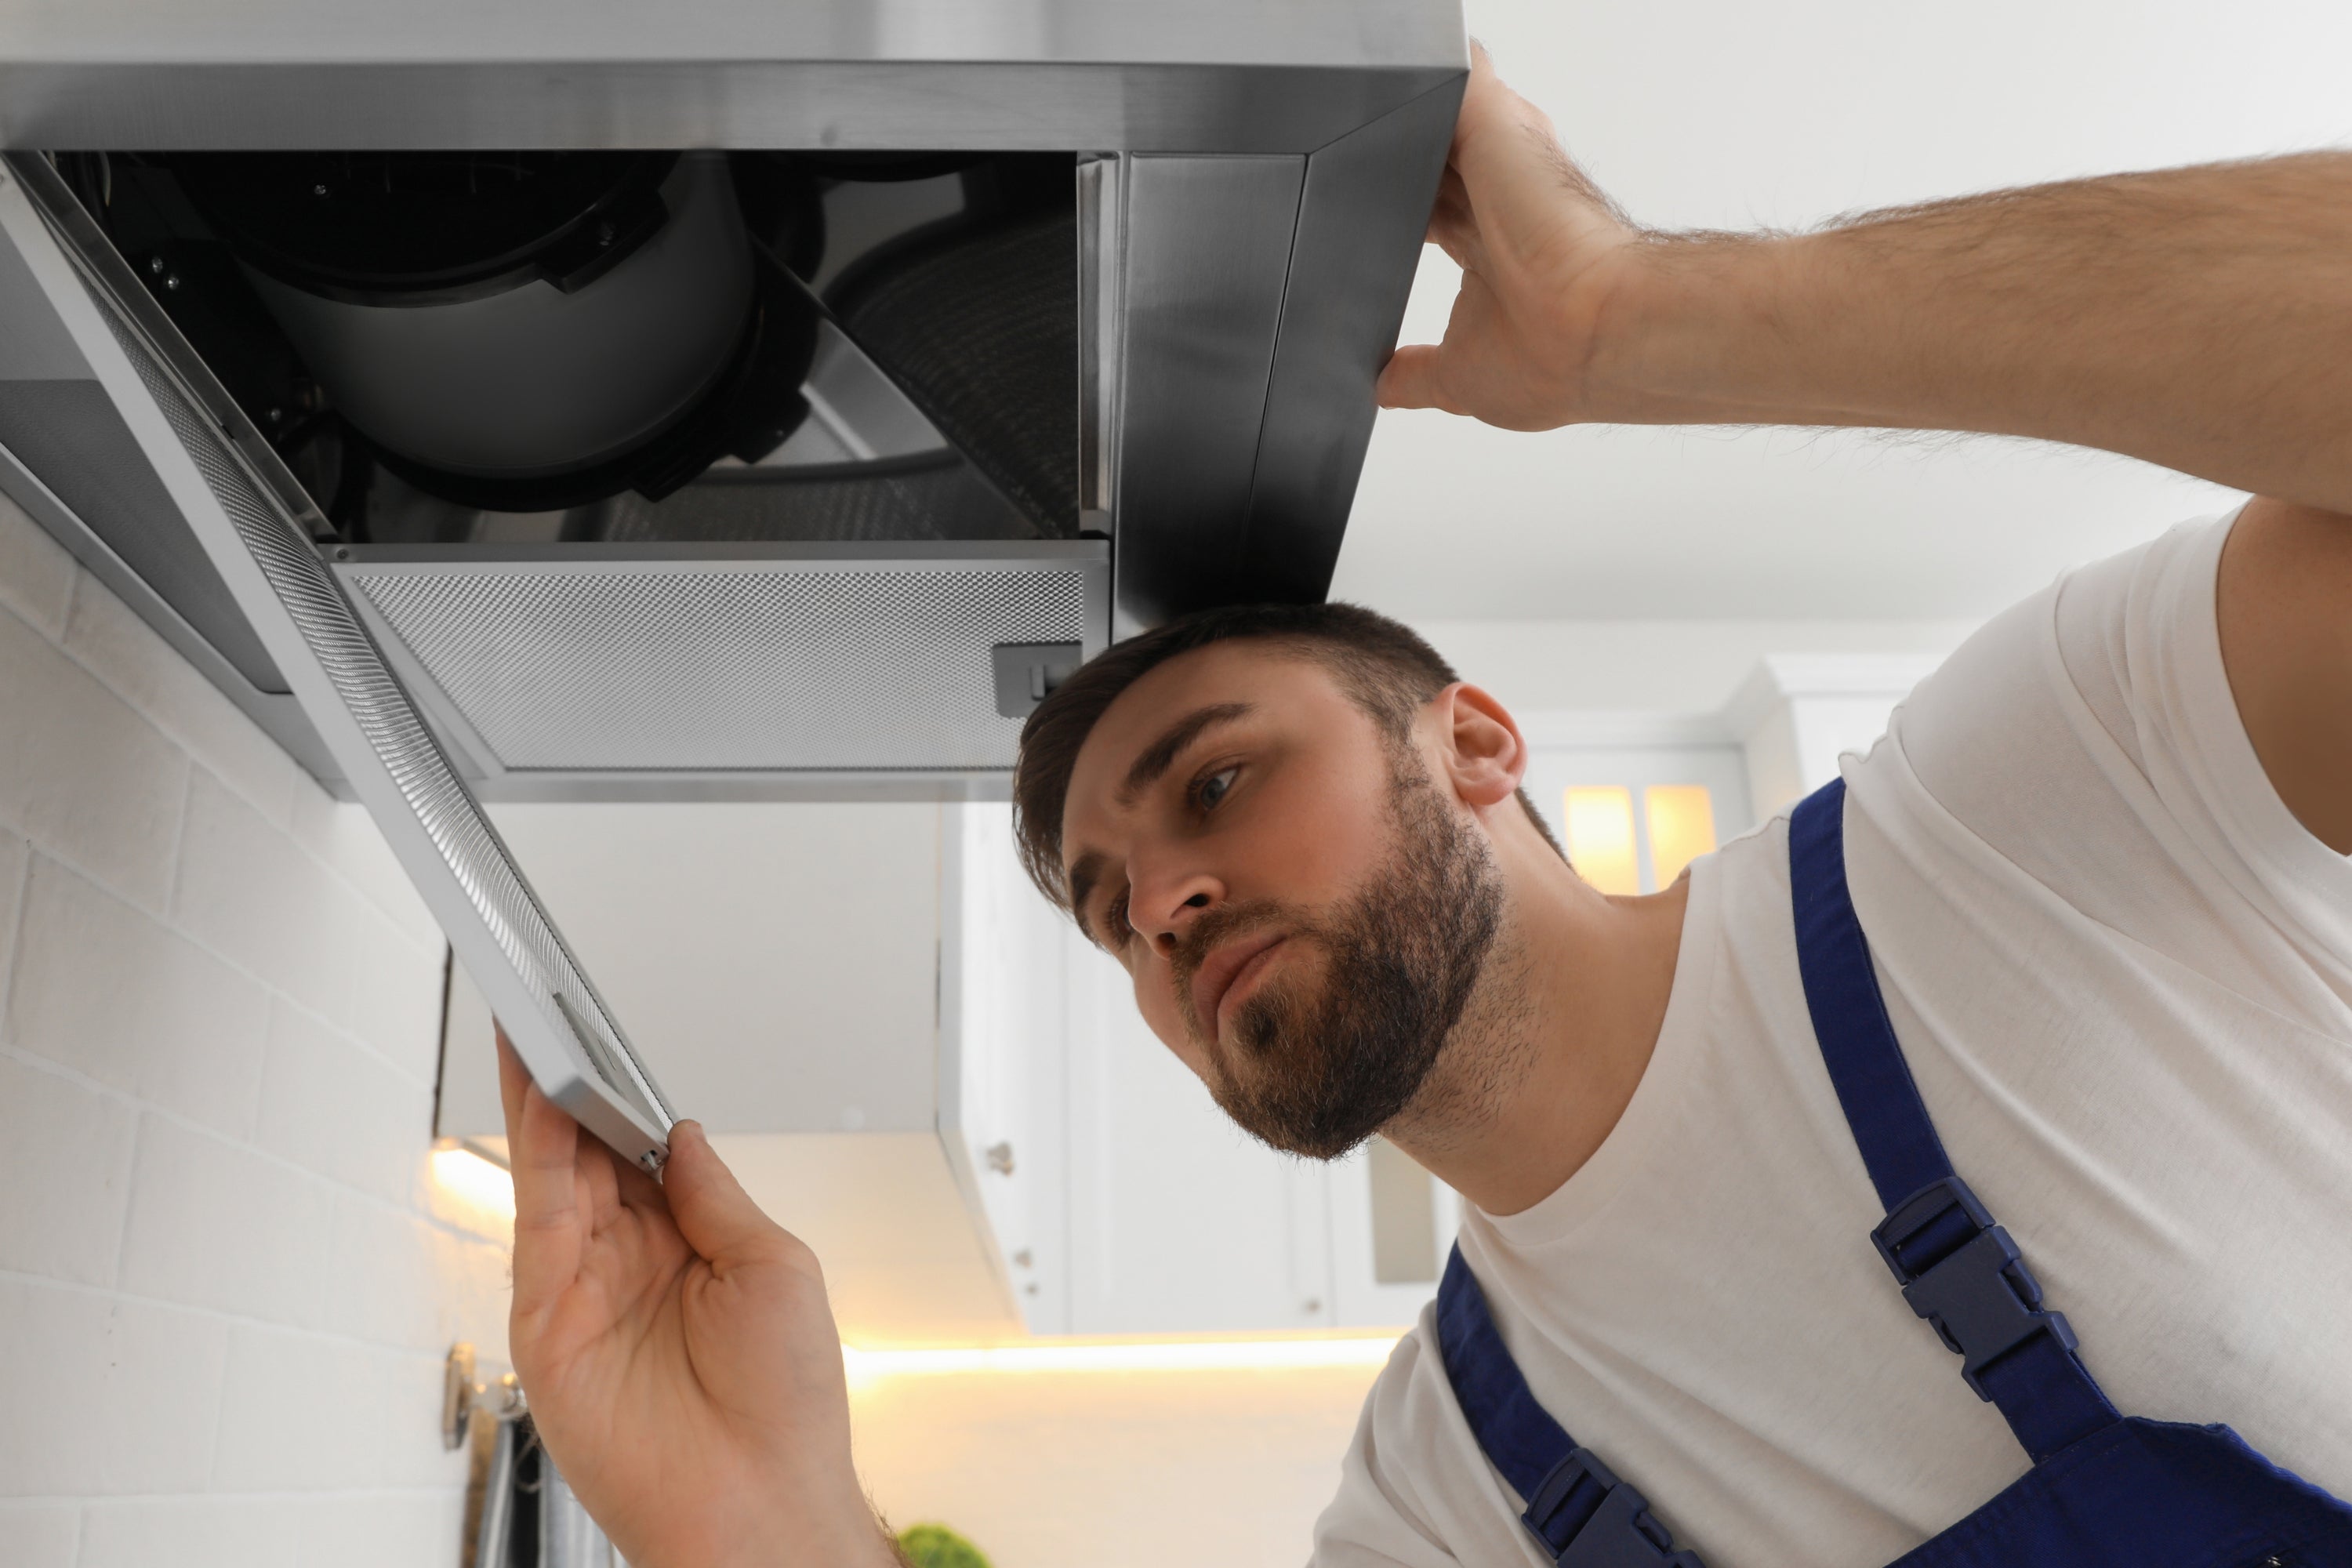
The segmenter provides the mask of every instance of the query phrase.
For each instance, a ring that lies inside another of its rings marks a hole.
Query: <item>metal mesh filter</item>
[[[851,334],[915,397],[940,429],[1051,535],[1067,537],[1078,530],[1077,361],[1076,233],[1073,217],[1064,213],[976,235],[960,234],[890,260],[845,286],[835,302]]]
[[[85,287],[312,656],[336,697],[363,735],[371,755],[337,757],[355,775],[373,766],[390,777],[439,857],[435,865],[404,854],[404,868],[421,886],[440,878],[458,891],[498,952],[531,990],[551,1032],[576,1038],[600,1080],[655,1129],[666,1128],[675,1117],[471,794],[453,768],[309,540],[171,370],[138,324],[125,318],[106,289],[85,273]],[[462,957],[475,932],[449,931]],[[432,900],[446,926],[449,900]],[[629,1133],[598,1127],[608,1141]],[[658,1153],[646,1153],[643,1162],[657,1167]],[[385,825],[396,849],[404,841]]]
[[[983,482],[960,454],[945,449],[918,458],[794,468],[715,470],[654,503],[631,491],[578,513],[587,526],[564,537],[621,543],[972,541],[1035,539],[1038,531]]]
[[[1021,723],[996,713],[991,651],[995,643],[1088,642],[1087,566],[1066,558],[1025,565],[998,560],[845,566],[803,561],[499,565],[352,563],[341,568],[506,770],[786,771],[998,770],[1011,767]]]

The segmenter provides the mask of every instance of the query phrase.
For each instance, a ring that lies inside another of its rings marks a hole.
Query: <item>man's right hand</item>
[[[1380,378],[1377,395],[1385,407],[1435,407],[1512,430],[1542,430],[1575,422],[1626,416],[1595,382],[1602,320],[1639,254],[1642,236],[1568,157],[1548,116],[1501,81],[1485,48],[1474,42],[1472,68],[1427,236],[1463,268],[1460,287],[1442,342],[1399,347]]]
[[[816,1258],[758,1210],[692,1121],[676,1124],[664,1181],[657,1184],[589,1136],[534,1087],[501,1034],[500,1068],[517,1208],[510,1350],[541,1439],[567,1479],[625,1558],[641,1568],[710,1568],[807,1563],[848,1568],[899,1563],[861,1490],[852,1466],[844,1362]]]

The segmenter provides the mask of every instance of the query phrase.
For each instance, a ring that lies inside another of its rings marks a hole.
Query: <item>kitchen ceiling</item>
[[[1546,0],[1467,0],[1467,20],[1511,83],[1550,112],[1571,151],[1639,220],[1664,226],[1809,226],[1836,213],[2049,179],[2306,148],[2352,140],[2343,62],[2352,58],[2352,10],[2338,0],[1993,0],[1966,7],[1893,7],[1859,0],[1559,5]],[[1432,412],[1380,416],[1332,591],[1412,618],[1766,619],[1982,617],[2039,586],[2066,565],[2122,548],[2179,520],[2234,505],[2234,493],[2124,459],[2004,440],[1893,437],[1862,433],[1589,428],[1519,436]],[[1441,336],[1456,275],[1434,249],[1426,252],[1403,328],[1403,342]]]

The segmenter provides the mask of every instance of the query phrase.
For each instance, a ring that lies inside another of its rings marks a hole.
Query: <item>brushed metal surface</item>
[[[13,453],[0,447],[0,488],[103,584],[333,795],[351,798],[339,769],[290,691],[260,689],[243,675],[208,636],[185,619],[180,605],[165,598]],[[282,686],[272,672],[271,686]]]
[[[709,0],[656,7],[545,0],[249,0],[230,8],[152,0],[41,0],[0,11],[0,141],[10,146],[62,148],[757,146],[1306,153],[1457,74],[1467,61],[1457,0],[1206,0],[1177,6],[1143,0]]]
[[[102,574],[110,558],[144,579],[173,584],[173,614],[202,637],[240,683],[257,692],[282,695],[288,689],[234,599],[192,536],[173,498],[155,475],[126,423],[97,380],[0,380],[0,447],[6,449],[0,481],[52,533],[75,549],[74,531],[88,531],[100,548],[76,552]],[[11,468],[30,479],[11,485]]]
[[[809,0],[783,7],[764,0],[686,0],[656,9],[606,0],[517,0],[489,7],[472,0],[243,0],[237,5],[192,8],[179,0],[27,0],[0,16],[0,48],[42,57],[173,63],[227,58],[303,63],[351,59],[571,61],[771,58],[839,61],[1036,61],[1188,65],[1279,64],[1339,69],[1395,68],[1458,58],[1463,45],[1459,6],[1418,0],[1192,0],[1175,6],[1160,0]]]
[[[1254,596],[1270,600],[1320,601],[1328,593],[1377,413],[1374,385],[1395,343],[1465,82],[1457,79],[1317,152],[1308,160],[1254,476],[1246,538],[1237,572]]]
[[[1082,528],[1107,530],[1114,500],[1118,458],[1119,369],[1123,355],[1120,276],[1124,246],[1123,158],[1116,155],[1083,159],[1077,169],[1076,200],[1079,387],[1079,498]]]
[[[1300,157],[1154,157],[1124,159],[1124,258],[1119,286],[1123,302],[1118,372],[1119,445],[1116,499],[1115,626],[1121,637],[1190,609],[1248,595],[1237,571],[1246,542],[1250,492],[1307,159]]]
[[[89,369],[26,262],[13,246],[0,242],[0,381],[52,381],[89,379]]]

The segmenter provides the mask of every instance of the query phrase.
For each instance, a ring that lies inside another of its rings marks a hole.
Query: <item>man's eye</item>
[[[1127,895],[1123,893],[1109,904],[1105,912],[1103,923],[1104,940],[1107,946],[1116,949],[1124,947],[1131,936],[1128,917],[1129,906]]]
[[[1213,809],[1231,789],[1238,772],[1237,768],[1229,767],[1204,777],[1194,788],[1195,802],[1203,809]]]

